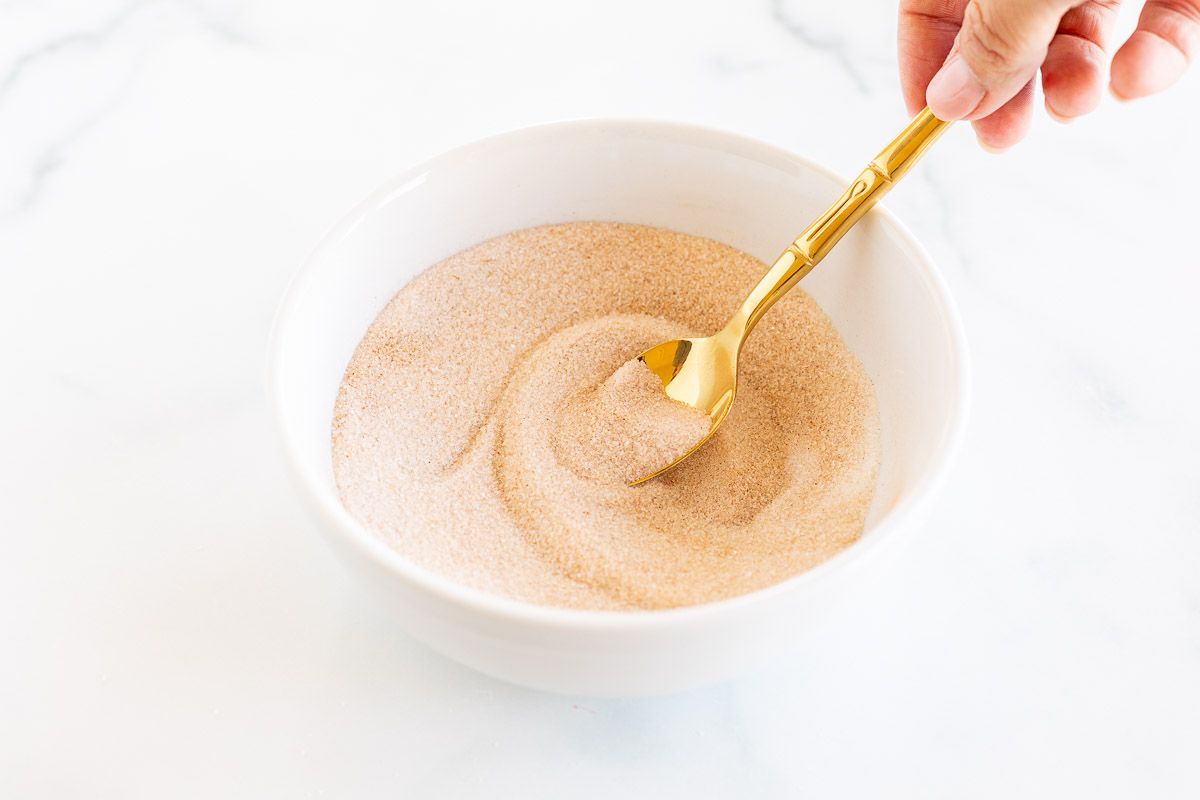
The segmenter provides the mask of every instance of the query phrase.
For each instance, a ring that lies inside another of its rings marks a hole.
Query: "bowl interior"
[[[279,318],[272,366],[275,401],[283,429],[303,478],[322,500],[337,503],[331,468],[330,429],[335,396],[350,355],[376,314],[400,287],[426,267],[473,244],[510,231],[553,222],[596,220],[648,224],[720,240],[770,263],[794,237],[842,191],[844,184],[829,173],[786,152],[732,134],[660,123],[588,122],[548,126],[504,135],[447,154],[391,182],[350,214],[326,239],[290,288]],[[873,379],[881,408],[883,464],[865,538],[932,470],[951,436],[963,390],[963,367],[954,315],[926,257],[892,216],[873,211],[802,284],[830,316]]]

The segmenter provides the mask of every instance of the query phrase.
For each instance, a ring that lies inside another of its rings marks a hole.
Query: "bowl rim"
[[[685,143],[702,144],[764,163],[785,161],[844,185],[850,182],[825,166],[776,145],[740,133],[703,125],[645,118],[611,118],[597,117],[540,124],[506,131],[455,147],[417,164],[386,181],[344,215],[321,238],[288,283],[274,317],[268,346],[266,370],[267,398],[277,436],[295,483],[326,524],[363,556],[410,585],[460,609],[517,624],[544,628],[598,631],[633,631],[700,623],[722,615],[744,613],[802,591],[876,554],[911,522],[921,519],[945,482],[965,436],[971,393],[971,370],[966,337],[957,306],[932,258],[904,223],[885,207],[877,206],[869,213],[891,229],[940,306],[950,351],[956,398],[929,465],[903,498],[853,544],[818,565],[775,584],[745,594],[701,604],[674,608],[624,611],[579,609],[535,604],[464,585],[407,559],[351,516],[332,491],[304,463],[288,429],[283,408],[281,361],[297,301],[326,254],[348,236],[366,217],[393,198],[422,184],[429,173],[485,151],[542,137],[598,131],[629,135],[656,133]]]

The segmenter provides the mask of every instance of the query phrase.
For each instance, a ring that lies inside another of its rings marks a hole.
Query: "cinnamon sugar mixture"
[[[796,288],[763,319],[741,354],[738,401],[717,435],[679,467],[637,488],[625,483],[676,458],[707,433],[706,416],[666,398],[656,378],[632,356],[663,340],[715,332],[767,268],[760,261],[718,242],[659,229],[615,223],[571,223],[519,231],[478,245],[427,269],[399,292],[373,322],[346,369],[333,420],[334,472],[341,500],[352,515],[410,560],[464,584],[528,602],[591,609],[654,609],[713,601],[763,588],[810,568],[851,544],[861,534],[879,463],[879,418],[871,381],[818,305]]]

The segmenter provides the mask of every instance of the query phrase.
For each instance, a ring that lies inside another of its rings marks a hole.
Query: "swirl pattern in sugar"
[[[717,242],[656,229],[610,223],[573,223],[518,232],[467,250],[426,271],[397,294],[369,330],[347,370],[334,419],[334,464],[340,495],[352,514],[415,562],[476,587],[533,602],[602,609],[674,607],[728,597],[770,585],[809,568],[851,544],[861,532],[879,463],[878,415],[869,378],[820,309],[802,292],[794,292],[766,318],[744,351],[737,402],[729,419],[712,440],[676,469],[635,489],[594,467],[604,459],[577,433],[590,396],[633,355],[658,341],[713,331],[765,267],[759,261]]]

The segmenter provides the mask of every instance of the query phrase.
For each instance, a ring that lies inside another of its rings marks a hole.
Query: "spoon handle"
[[[916,116],[902,132],[876,156],[838,200],[797,238],[780,257],[751,293],[732,322],[742,322],[746,335],[769,308],[820,262],[837,243],[911,168],[951,123],[939,120],[926,108]]]

